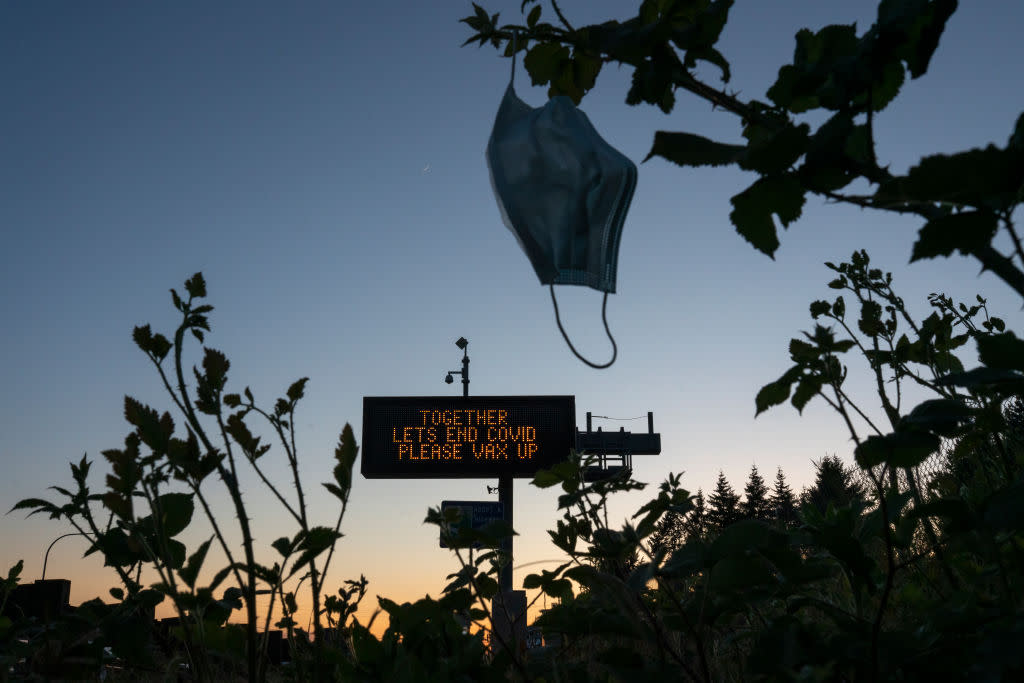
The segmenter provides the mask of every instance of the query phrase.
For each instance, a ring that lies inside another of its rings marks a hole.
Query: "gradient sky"
[[[0,502],[3,508],[70,482],[69,460],[95,459],[94,488],[102,488],[103,449],[119,446],[128,430],[121,411],[125,393],[167,410],[155,372],[130,340],[133,326],[147,322],[168,334],[176,321],[167,290],[204,271],[214,310],[208,344],[229,354],[235,392],[247,385],[268,404],[299,376],[312,377],[297,421],[301,462],[314,520],[332,524],[337,508],[318,483],[330,480],[334,443],[346,421],[360,434],[362,396],[458,393],[441,379],[462,357],[453,340],[469,338],[473,394],[574,394],[581,428],[586,412],[626,419],[653,411],[664,453],[636,459],[635,476],[656,486],[670,471],[685,471],[685,487],[710,489],[719,470],[740,490],[753,464],[770,480],[781,466],[797,491],[812,478],[812,461],[832,452],[849,459],[852,445],[838,417],[814,403],[800,416],[787,405],[754,420],[754,395],[788,367],[787,340],[809,327],[808,302],[829,295],[824,260],[839,261],[865,247],[879,267],[893,271],[904,298],[922,315],[932,290],[966,300],[981,292],[1012,328],[1021,324],[1020,301],[966,258],[906,265],[919,222],[808,200],[802,219],[787,231],[774,261],[754,251],[729,225],[729,198],[754,179],[735,170],[682,170],[660,159],[644,163],[621,243],[617,294],[609,300],[609,320],[620,347],[619,361],[608,371],[591,371],[572,357],[555,326],[548,295],[501,221],[487,176],[483,152],[510,67],[492,48],[458,47],[470,33],[458,20],[472,11],[469,2],[246,2],[7,2],[0,4],[0,228],[0,312],[5,322],[0,340]],[[973,0],[954,15],[926,78],[906,84],[900,97],[876,118],[879,157],[899,174],[926,153],[1005,143],[1023,104],[1024,4]],[[455,563],[422,518],[443,499],[489,499],[486,480],[357,480],[329,584],[366,573],[371,592],[402,601],[438,592]],[[762,99],[779,66],[791,59],[795,30],[838,22],[870,26],[877,5],[863,0],[737,2],[719,47],[733,65],[729,90]],[[740,141],[738,121],[681,92],[673,114],[623,104],[631,72],[611,66],[581,106],[605,139],[639,164],[658,129],[687,130],[725,141]],[[556,494],[516,481],[516,565],[558,558],[544,531],[554,525]],[[26,581],[39,578],[45,547],[68,527],[17,512],[0,518],[0,571],[24,557]],[[117,579],[95,556],[83,559],[84,541],[69,537],[51,553],[47,576],[72,578],[72,602],[104,595]],[[600,293],[582,288],[560,289],[563,319],[579,349],[599,360],[610,351],[600,322]],[[263,545],[295,530],[252,476],[245,493]],[[563,10],[577,25],[624,16],[626,2],[563,0]],[[545,99],[519,66],[518,92],[535,107]],[[619,521],[645,500],[637,495],[614,502],[611,516]],[[492,0],[484,5],[518,21],[520,0]],[[290,490],[280,450],[271,472]],[[607,429],[646,423],[596,421]],[[207,535],[199,526],[187,536],[194,543]]]

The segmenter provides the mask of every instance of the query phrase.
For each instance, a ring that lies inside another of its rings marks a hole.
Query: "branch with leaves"
[[[766,89],[766,101],[741,98],[724,90],[731,77],[729,62],[716,46],[727,22],[732,0],[643,1],[635,18],[573,28],[552,2],[562,26],[541,22],[542,3],[526,0],[520,9],[532,5],[524,24],[499,24],[499,17],[474,4],[474,14],[460,20],[475,32],[465,42],[503,46],[505,56],[525,50],[524,64],[534,85],[547,85],[549,97],[566,95],[578,104],[594,86],[604,63],[613,62],[634,68],[626,104],[654,104],[667,114],[673,110],[680,89],[738,117],[745,144],[722,143],[696,133],[657,131],[647,160],[657,156],[684,167],[734,166],[760,176],[753,184],[732,197],[730,218],[738,233],[760,251],[772,257],[780,245],[777,226],[786,227],[800,218],[808,194],[865,208],[914,215],[924,219],[910,260],[949,256],[956,251],[972,257],[1024,297],[1024,250],[1011,217],[1024,197],[1024,114],[1017,120],[1006,145],[924,157],[903,176],[894,176],[878,159],[874,129],[876,117],[898,94],[907,79],[924,76],[941,36],[957,5],[955,0],[904,0],[881,3],[875,23],[859,35],[853,25],[829,25],[817,31],[802,29],[796,35],[793,63],[781,66],[777,80]],[[699,80],[695,69],[703,62],[719,70],[723,88]],[[876,187],[870,195],[847,195],[843,190],[859,179]],[[1000,253],[992,243],[1001,230],[1013,244],[1009,254]],[[826,119],[815,128],[809,123]]]

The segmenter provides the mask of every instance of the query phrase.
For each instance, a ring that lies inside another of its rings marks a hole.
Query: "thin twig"
[[[576,31],[568,21],[562,12],[556,0],[551,0],[551,3],[554,10],[559,19],[565,27],[570,33],[574,33]]]

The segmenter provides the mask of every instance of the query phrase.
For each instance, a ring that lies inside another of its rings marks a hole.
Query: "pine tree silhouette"
[[[801,499],[803,505],[811,504],[824,515],[830,502],[836,508],[847,507],[854,499],[862,499],[864,495],[863,487],[857,479],[856,472],[852,466],[847,466],[837,455],[827,455],[814,464],[816,471],[815,483],[803,492]]]
[[[687,515],[684,525],[685,541],[703,540],[707,536],[708,530],[708,511],[705,498],[702,489],[699,488],[694,501],[694,509]]]
[[[768,521],[771,517],[771,510],[768,498],[768,489],[756,466],[753,465],[744,490],[745,499],[740,506],[742,518]]]
[[[792,490],[786,481],[783,470],[779,466],[769,503],[771,510],[771,519],[780,526],[790,526],[797,521],[796,499]]]
[[[742,517],[739,506],[740,498],[723,474],[721,470],[715,488],[708,498],[707,526],[709,531],[716,534]]]

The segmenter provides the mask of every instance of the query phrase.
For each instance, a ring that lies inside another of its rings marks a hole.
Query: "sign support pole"
[[[498,487],[499,501],[503,506],[503,519],[512,528],[514,523],[513,496],[513,476],[509,474],[499,475]],[[508,563],[501,570],[499,576],[499,590],[504,592],[513,590],[513,536],[508,536],[502,540],[501,549],[508,559]],[[455,343],[463,352],[462,367],[461,371],[450,371],[446,379],[450,383],[452,374],[461,374],[463,389],[463,397],[468,397],[470,380],[469,373],[468,342],[464,337],[460,337]]]
[[[499,475],[498,491],[499,501],[503,506],[504,521],[508,523],[509,527],[513,527],[513,477],[508,474]],[[499,579],[499,590],[503,592],[513,591],[513,535],[503,538],[501,547],[508,559],[508,563],[500,570]]]

